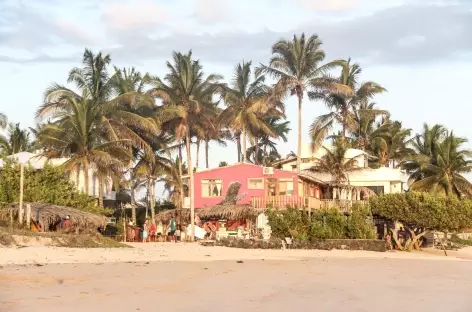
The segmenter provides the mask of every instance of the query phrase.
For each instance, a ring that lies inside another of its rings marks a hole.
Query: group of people
[[[151,238],[161,236],[163,235],[168,237],[171,242],[176,242],[176,236],[177,228],[175,218],[172,214],[171,218],[165,229],[162,222],[159,222],[157,226],[154,221],[149,222],[149,219],[146,219],[143,225],[142,238],[142,242],[148,242]]]

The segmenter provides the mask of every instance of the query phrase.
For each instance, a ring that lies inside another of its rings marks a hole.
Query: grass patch
[[[118,242],[108,237],[104,237],[98,233],[78,234],[69,234],[57,232],[34,232],[23,229],[0,227],[0,244],[4,246],[17,246],[24,245],[24,241],[35,242],[35,245],[41,245],[43,241],[45,245],[72,248],[132,248],[131,246]],[[23,242],[18,242],[19,239]]]

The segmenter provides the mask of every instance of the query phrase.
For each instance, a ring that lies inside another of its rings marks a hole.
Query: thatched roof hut
[[[59,206],[51,204],[37,203],[29,203],[31,206],[31,217],[33,221],[38,221],[45,228],[49,228],[62,220],[65,216],[69,215],[72,223],[74,227],[87,228],[94,228],[94,229],[105,226],[107,222],[107,218],[104,216],[95,214],[74,208],[71,207]],[[0,210],[0,220],[7,221],[9,222],[10,218],[10,209],[12,209],[13,217],[17,220],[19,209],[19,204],[11,204]],[[24,209],[26,209],[26,203],[24,203]]]

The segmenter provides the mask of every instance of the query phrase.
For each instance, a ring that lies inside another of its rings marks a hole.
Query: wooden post
[[[23,194],[24,176],[24,164],[20,164],[20,186],[19,205],[19,222],[21,226],[23,223]]]
[[[31,206],[30,204],[26,204],[26,225],[28,229],[30,229],[31,213]]]

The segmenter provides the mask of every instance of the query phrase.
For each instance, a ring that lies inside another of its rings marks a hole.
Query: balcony
[[[257,209],[266,208],[284,209],[288,207],[295,208],[295,207],[313,210],[328,208],[338,208],[342,212],[349,212],[355,202],[356,203],[364,204],[365,201],[330,199],[318,199],[314,197],[306,196],[269,196],[265,197],[252,197],[252,207]]]

